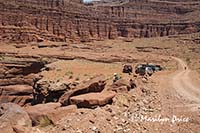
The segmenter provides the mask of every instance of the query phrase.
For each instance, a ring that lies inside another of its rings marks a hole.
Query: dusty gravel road
[[[173,57],[173,59],[177,60],[179,64],[179,71],[174,75],[173,80],[173,88],[175,89],[179,96],[185,100],[192,102],[194,104],[200,104],[200,88],[198,84],[195,84],[193,83],[191,78],[190,75],[191,70],[188,67],[186,63],[182,60],[178,58]]]

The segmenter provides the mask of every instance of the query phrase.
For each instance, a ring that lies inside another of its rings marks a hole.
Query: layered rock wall
[[[36,75],[44,65],[42,62],[32,61],[34,62],[26,61],[8,61],[6,62],[0,61],[0,103],[14,102],[22,106],[26,105],[27,104],[31,104],[31,103],[33,99],[33,87],[36,81],[40,78]]]
[[[200,21],[193,19],[186,20],[182,15],[187,17],[189,13],[198,12],[200,6],[200,2],[179,4],[175,3],[144,0],[140,1],[132,0],[119,4],[101,4],[85,5],[79,0],[74,1],[70,0],[6,0],[8,1],[0,0],[0,41],[28,42],[33,41],[38,41],[38,42],[46,40],[53,41],[62,41],[66,42],[70,41],[81,41],[83,42],[92,40],[109,39],[114,39],[118,37],[147,37],[164,36],[177,34],[198,32],[200,29]]]

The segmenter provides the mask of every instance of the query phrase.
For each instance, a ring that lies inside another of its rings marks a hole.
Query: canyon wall
[[[187,33],[199,32],[200,30],[199,12],[200,6],[200,2],[179,2],[143,0],[114,1],[114,2],[105,3],[100,2],[85,4],[80,0],[8,0],[6,1],[0,0],[0,41],[19,42],[29,42],[34,41],[39,42],[47,40],[50,41],[76,42],[78,41],[85,42],[93,40],[112,39],[119,37],[128,37],[132,38],[137,37],[149,37],[164,36]],[[194,15],[198,15],[195,18]]]
[[[43,62],[35,61],[30,61],[30,59],[21,61],[0,61],[0,103],[14,102],[22,106],[26,105],[27,104],[31,104],[31,103],[33,99],[33,88],[34,84],[41,78],[36,74],[40,72],[40,69],[44,67],[44,63]]]

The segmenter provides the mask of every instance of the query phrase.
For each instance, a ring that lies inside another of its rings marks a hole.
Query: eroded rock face
[[[199,2],[183,2],[155,1],[143,0],[139,1],[135,0],[124,1],[116,0],[113,4],[110,0],[108,3],[101,3],[101,1],[97,3],[86,5],[79,1],[63,0],[51,0],[53,1],[45,0],[42,1],[30,0],[23,1],[19,0],[10,0],[8,1],[0,0],[0,9],[2,9],[0,15],[0,40],[3,41],[26,42],[35,41],[40,42],[45,40],[56,41],[81,41],[83,42],[92,40],[113,39],[120,37],[134,38],[137,37],[150,37],[165,36],[177,34],[198,32],[200,29],[199,16],[196,16],[200,9]],[[195,16],[197,17],[190,17]]]
[[[0,86],[0,103],[5,103],[12,102],[17,104],[21,106],[23,106],[27,104],[32,102],[33,97],[32,95],[33,89],[34,88],[28,85],[11,85],[9,86]]]
[[[58,102],[59,98],[66,92],[69,91],[70,88],[69,85],[68,85],[64,83],[49,81],[39,80],[41,81],[39,81],[35,84],[33,93],[34,99],[32,104],[46,103],[51,102]]]
[[[32,94],[33,89],[32,86],[24,85],[11,85],[9,86],[0,86],[1,94],[2,95],[28,95]]]
[[[36,61],[1,61],[0,64],[1,69],[0,70],[0,86],[15,85],[19,84],[23,85],[24,84],[33,86],[34,85],[34,81],[38,79],[39,78],[36,74],[41,71],[39,70],[44,67],[45,63],[44,62]]]
[[[36,74],[39,73],[41,68],[44,67],[44,63],[35,61],[3,61],[1,62],[0,63],[1,68],[0,71],[0,103],[3,103],[12,102],[20,105],[23,106],[27,104],[31,104],[31,103],[33,99],[33,87],[36,81],[40,79],[40,77]]]

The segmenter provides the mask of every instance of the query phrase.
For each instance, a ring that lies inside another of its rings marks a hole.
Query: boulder
[[[75,105],[67,105],[69,106],[62,107],[56,108],[58,109],[53,110],[47,114],[48,118],[55,124],[56,122],[60,120],[66,116],[71,113],[75,113],[77,109],[77,106]]]
[[[3,103],[1,104],[0,105],[0,131],[7,132],[5,133],[13,132],[13,131],[12,127],[15,126],[27,127],[31,127],[32,125],[31,119],[30,118],[28,114],[23,109],[23,108],[16,104],[12,103]]]
[[[23,133],[28,132],[28,129],[29,131],[32,130],[24,127],[18,126],[14,126],[13,129],[14,132],[17,133]]]
[[[110,90],[118,92],[126,92],[130,90],[131,88],[129,81],[124,79],[120,79],[118,80],[111,85],[109,89]]]
[[[0,126],[0,133],[14,133],[12,126],[7,123],[1,123]]]
[[[13,126],[12,129],[14,132],[15,133],[44,133],[46,132],[42,131],[39,129],[35,127],[27,127],[17,126]]]
[[[129,80],[129,81],[125,79],[121,78],[123,79],[120,79],[115,82],[110,86],[108,90],[111,90],[117,92],[127,92],[131,90],[129,89],[132,89],[136,87],[136,85],[132,79]]]
[[[98,75],[94,77],[89,80],[82,83],[77,86],[76,89],[72,90],[71,90],[67,92],[63,95],[61,97],[59,100],[60,103],[65,106],[70,104],[69,99],[70,101],[70,97],[79,95],[93,92],[100,92],[105,88],[106,82],[105,83],[106,79],[105,76],[101,75]]]
[[[70,104],[75,104],[79,107],[83,107],[90,108],[97,106],[102,106],[104,105],[112,102],[112,98],[117,94],[113,91],[102,91],[104,92],[96,93],[89,93],[76,96],[71,97],[70,100]]]
[[[38,104],[34,106],[29,106],[25,108],[26,111],[29,115],[33,123],[33,125],[38,125],[39,123],[39,119],[43,117],[49,112],[51,112],[51,111],[56,109],[57,108],[61,106],[61,104],[59,103],[47,103],[45,104]]]
[[[26,107],[25,109],[28,113],[30,117],[32,120],[34,126],[37,125],[45,126],[49,124],[54,124],[68,114],[71,113],[75,112],[77,107],[73,105],[74,106],[59,107],[62,105],[59,103],[48,103],[44,104],[40,104],[33,106]]]

